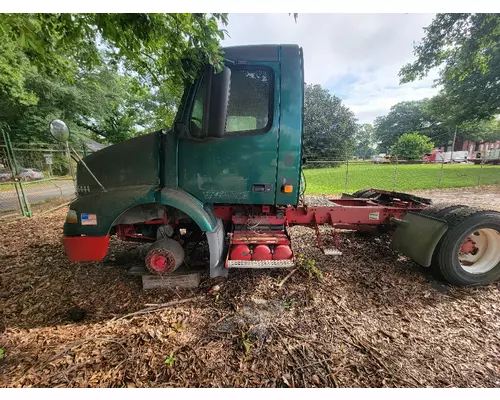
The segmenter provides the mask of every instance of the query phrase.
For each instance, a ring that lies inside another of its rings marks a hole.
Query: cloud
[[[338,97],[342,98],[345,102],[356,115],[360,122],[366,122],[370,123],[378,116],[385,115],[394,104],[403,101],[418,100],[435,95],[438,89],[432,87],[434,79],[437,78],[437,73],[433,72],[423,80],[403,85],[399,85],[397,75],[400,66],[382,66],[370,71],[361,71],[356,74],[352,74],[344,75],[334,78],[326,83],[325,87]]]
[[[305,60],[305,77],[307,82],[320,84],[342,99],[355,113],[360,122],[372,122],[378,116],[386,114],[392,105],[400,101],[417,100],[431,96],[438,91],[432,87],[433,79],[438,75],[434,72],[424,80],[399,86],[398,72],[403,65],[414,60],[412,44],[422,38],[424,34],[423,27],[429,25],[434,15],[430,14],[299,14],[297,24],[289,14],[230,14],[227,29],[231,37],[224,40],[223,45],[227,46],[247,44],[284,43],[296,43],[303,48]]]

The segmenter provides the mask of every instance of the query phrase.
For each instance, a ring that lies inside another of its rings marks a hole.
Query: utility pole
[[[457,126],[455,126],[455,130],[453,139],[452,144],[451,154],[450,159],[450,164],[454,163],[453,162],[453,154],[456,140],[457,130]]]

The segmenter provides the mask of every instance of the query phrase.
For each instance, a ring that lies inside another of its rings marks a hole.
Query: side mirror
[[[226,127],[227,111],[229,98],[231,75],[231,71],[228,67],[224,66],[223,70],[219,73],[213,74],[211,75],[210,86],[209,108],[208,119],[208,128],[207,130],[208,136],[215,137],[221,137],[224,135]]]
[[[69,139],[70,131],[66,123],[60,120],[52,120],[49,125],[49,130],[51,135],[56,141],[61,142],[65,142]]]

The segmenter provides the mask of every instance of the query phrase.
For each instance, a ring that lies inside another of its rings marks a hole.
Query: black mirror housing
[[[221,137],[224,135],[226,127],[227,113],[229,98],[231,75],[231,71],[228,67],[224,66],[223,70],[218,73],[211,74],[210,81],[210,88],[209,107],[207,133],[209,137]]]

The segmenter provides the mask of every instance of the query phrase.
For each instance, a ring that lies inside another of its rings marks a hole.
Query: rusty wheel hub
[[[158,274],[167,274],[175,270],[176,266],[176,261],[174,255],[169,251],[165,249],[154,249],[147,254],[146,261],[146,266],[151,273]]]

